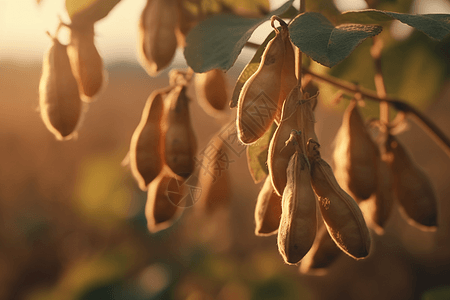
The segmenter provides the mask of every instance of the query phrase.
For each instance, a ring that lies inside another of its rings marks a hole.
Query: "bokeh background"
[[[421,129],[411,122],[408,130],[398,136],[432,180],[439,199],[439,229],[435,232],[423,232],[409,225],[395,209],[383,236],[373,233],[374,243],[373,251],[369,258],[357,262],[343,255],[332,265],[327,274],[299,274],[298,267],[286,266],[277,250],[276,237],[255,237],[253,211],[261,184],[255,185],[248,171],[245,154],[232,156],[228,174],[232,180],[228,203],[213,214],[207,215],[196,212],[195,206],[185,209],[180,219],[170,228],[154,234],[148,233],[144,211],[146,193],[139,190],[128,168],[121,166],[146,99],[153,90],[168,85],[167,70],[155,78],[149,77],[136,61],[137,22],[145,0],[122,0],[107,17],[96,25],[96,44],[104,59],[108,76],[108,85],[96,102],[85,106],[86,113],[76,139],[60,142],[45,128],[38,111],[38,89],[43,53],[51,43],[45,32],[56,29],[59,14],[64,20],[64,0],[43,0],[39,7],[34,0],[0,0],[0,299],[54,300],[61,299],[116,299],[120,300],[167,299],[228,299],[239,300],[262,299],[450,299],[450,160]],[[432,52],[417,52],[423,59],[414,72],[424,72],[423,77],[432,77],[439,71],[440,77],[426,103],[415,102],[450,137],[450,87],[446,78],[449,71],[446,63],[432,69],[438,56],[445,61],[449,42],[436,43],[395,23],[393,29],[400,40],[414,46],[417,39]],[[323,92],[318,106],[316,131],[322,145],[323,157],[331,163],[332,143],[341,121],[343,105],[331,106]],[[195,92],[191,89],[192,102],[191,114],[200,149],[204,148],[225,121],[218,121],[206,114],[195,101]],[[422,0],[413,2],[410,11],[422,13],[449,12],[450,1]],[[233,68],[227,73],[230,93],[239,74],[254,52],[245,49]],[[337,4],[340,9],[365,8],[365,1],[341,1]],[[424,81],[422,86],[414,80],[408,87],[408,94],[418,94],[432,84]],[[252,41],[259,42],[268,34],[269,28],[267,23],[255,32]],[[186,68],[180,48],[171,67]],[[345,65],[334,72],[350,77],[359,75],[346,73]],[[348,60],[355,64],[365,64],[354,55]],[[375,108],[368,106],[364,112],[369,116]],[[403,2],[391,0],[386,3]]]

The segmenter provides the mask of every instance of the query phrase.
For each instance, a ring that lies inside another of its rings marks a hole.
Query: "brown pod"
[[[321,213],[327,228],[331,236],[337,245],[346,253],[350,256],[357,259],[366,257],[369,253],[371,241],[368,229],[361,211],[354,199],[349,195],[340,187],[335,178],[331,168],[320,156],[319,146],[317,142],[310,140],[308,142],[308,155],[311,165],[311,181],[313,189],[318,197]]]
[[[161,171],[164,161],[164,145],[162,121],[164,111],[163,94],[161,91],[154,91],[149,97],[145,105],[140,122],[134,132],[132,136],[130,147],[130,164],[133,175],[142,190],[147,190],[148,184],[156,178]]]
[[[317,101],[317,94],[312,96],[308,99],[303,99],[300,103],[299,107],[297,110],[297,127],[301,132],[303,141],[307,141],[310,139],[317,141],[318,139],[316,135],[314,127],[315,125],[315,118],[313,108],[314,105]]]
[[[186,94],[186,86],[181,85],[174,88],[168,95],[166,99],[169,105],[165,122],[165,159],[166,163],[174,173],[184,178],[188,177],[193,173],[195,166],[195,162],[194,158],[197,150],[197,143],[191,122],[189,110],[189,104],[190,100]]]
[[[48,130],[54,134],[58,140],[70,138],[76,127],[80,119],[82,103],[80,97],[77,82],[72,72],[67,51],[67,46],[61,44],[56,38],[52,38],[53,44],[44,56],[43,63],[42,73],[39,86],[39,100],[41,116]]]
[[[302,261],[300,267],[300,271],[303,273],[307,273],[327,268],[342,254],[342,252],[333,240],[330,235],[326,227],[327,226],[322,226],[318,231],[316,239],[310,251],[306,257]]]
[[[294,155],[290,158],[287,174],[288,181],[282,197],[282,212],[278,234],[277,242],[279,251],[287,264],[296,264],[303,258],[310,249],[313,244],[317,230],[316,205],[315,195],[312,189],[309,164],[306,157],[303,153],[296,151]]]
[[[218,69],[214,69],[204,73],[197,73],[195,76],[195,86],[197,98],[199,104],[203,109],[207,113],[212,116],[216,116],[217,111],[222,111],[227,107],[228,99],[228,94],[224,71]]]
[[[256,72],[247,80],[242,89],[239,96],[236,122],[239,141],[245,144],[251,144],[258,140],[271,126],[277,112],[281,83],[281,75],[284,59],[285,46],[282,35],[276,28],[276,35],[267,45],[262,55],[261,62]]]
[[[269,172],[275,192],[280,196],[283,194],[283,191],[287,181],[286,172],[291,156],[295,153],[295,148],[292,143],[286,143],[291,135],[292,130],[298,130],[297,117],[298,104],[302,97],[302,92],[300,87],[296,85],[289,95],[282,108],[282,119],[271,140],[269,146],[267,163]]]
[[[183,195],[179,188],[176,178],[169,173],[171,172],[162,172],[156,179],[152,181],[148,187],[147,198],[145,209],[145,214],[147,221],[147,226],[150,232],[156,232],[170,226],[176,218],[177,214],[180,210],[177,205],[181,200]]]
[[[224,207],[228,205],[230,200],[230,180],[228,168],[229,159],[225,146],[220,138],[214,137],[206,150],[208,154],[204,156],[199,169],[199,186],[201,189],[201,194],[198,200],[196,207],[205,213],[210,214],[214,212],[221,207]]]
[[[422,229],[430,230],[434,230],[437,225],[437,199],[434,190],[430,181],[426,174],[415,164],[410,155],[394,136],[389,136],[387,143],[387,150],[392,156],[391,168],[393,173],[394,181],[394,192],[403,213],[410,223]]]
[[[282,27],[281,32],[285,45],[285,49],[283,65],[281,73],[281,84],[279,96],[278,103],[277,113],[275,117],[275,121],[279,124],[280,122],[282,107],[285,100],[291,91],[297,84],[297,79],[295,73],[295,56],[292,44],[289,37],[289,32],[287,27]]]
[[[342,125],[338,132],[336,139],[336,144],[333,155],[336,171],[336,175],[340,183],[352,193],[358,201],[367,199],[375,192],[377,183],[377,162],[380,156],[378,147],[372,139],[360,114],[358,108],[356,101],[351,101],[347,109],[344,114]]]
[[[138,47],[139,58],[142,65],[150,76],[156,76],[160,71],[168,66],[173,59],[177,46],[177,40],[175,32],[175,28],[177,23],[177,5],[176,0],[148,0],[146,5],[141,15],[139,26]]]
[[[186,45],[186,40],[185,42],[186,37],[189,32],[198,22],[199,18],[188,9],[184,4],[192,5],[192,2],[184,1],[177,1],[177,14],[178,18],[175,30],[176,35],[178,44],[178,46],[184,48]]]
[[[264,184],[258,196],[254,215],[255,219],[256,226],[255,231],[255,235],[260,236],[268,236],[277,233],[279,227],[281,215],[281,197],[277,195],[274,191],[270,177],[268,176],[265,180]]]
[[[89,24],[82,27],[69,26],[70,30],[70,43],[68,46],[68,52],[73,73],[79,84],[80,92],[89,98],[97,94],[100,90],[102,86],[104,77],[103,70],[103,64],[102,59],[97,50],[94,43],[94,24]]]

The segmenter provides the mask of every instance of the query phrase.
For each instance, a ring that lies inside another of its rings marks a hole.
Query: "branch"
[[[342,81],[332,77],[320,75],[315,73],[303,67],[302,71],[310,75],[317,80],[326,82],[346,91],[354,93],[360,93],[363,97],[374,101],[381,102],[385,101],[386,102],[397,110],[413,116],[416,123],[420,125],[425,132],[437,143],[446,154],[450,157],[450,140],[439,127],[421,112],[409,104],[402,100],[388,97],[384,98],[380,98],[376,93],[370,90],[348,82]]]

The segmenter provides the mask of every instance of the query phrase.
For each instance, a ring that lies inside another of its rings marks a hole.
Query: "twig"
[[[302,53],[299,48],[295,46],[294,48],[295,50],[295,58],[296,64],[295,71],[297,78],[297,83],[300,87],[301,86],[302,64]],[[299,0],[300,4],[299,10],[298,14],[301,14],[305,12],[305,0]]]
[[[421,112],[403,100],[388,97],[382,98],[372,91],[351,83],[342,81],[332,77],[320,75],[315,73],[303,67],[302,71],[310,75],[317,80],[325,82],[352,93],[360,93],[364,98],[380,102],[386,102],[397,110],[413,116],[415,120],[422,128],[442,149],[450,158],[450,139],[445,135],[443,131]]]

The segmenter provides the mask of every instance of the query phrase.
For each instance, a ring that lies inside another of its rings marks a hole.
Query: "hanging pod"
[[[175,174],[184,178],[188,177],[193,173],[195,166],[195,162],[194,158],[197,150],[197,143],[191,122],[189,110],[189,104],[190,100],[186,94],[186,85],[179,85],[172,89],[172,90],[167,96],[168,108],[164,124],[165,132],[165,162]]]
[[[303,258],[310,249],[313,244],[317,230],[316,205],[315,195],[311,186],[310,167],[306,157],[302,152],[298,144],[296,151],[290,160],[287,170],[287,184],[284,190],[282,198],[282,212],[277,240],[278,244],[278,249],[287,264],[296,264]],[[296,144],[295,140],[289,142]]]
[[[213,117],[217,115],[217,111],[223,111],[227,107],[228,99],[228,94],[226,81],[224,72],[219,69],[214,69],[204,73],[197,73],[195,76],[195,87],[197,98],[199,104],[203,109],[206,112]]]
[[[302,260],[300,267],[300,272],[305,273],[313,272],[314,271],[318,272],[327,268],[342,254],[342,252],[333,240],[330,235],[325,225],[318,230],[317,236],[311,249],[307,256]]]
[[[377,185],[375,193],[368,203],[368,209],[370,220],[375,224],[374,228],[378,234],[383,234],[384,228],[390,217],[394,201],[394,192],[393,188],[394,180],[392,172],[388,164],[389,163],[385,154],[384,157],[379,159],[377,166]]]
[[[142,65],[150,76],[156,76],[160,71],[168,66],[173,59],[177,46],[177,40],[175,32],[175,28],[177,23],[177,5],[176,0],[148,0],[146,5],[141,15],[139,26],[138,47],[139,58]]]
[[[142,190],[147,190],[148,184],[154,180],[161,171],[164,163],[164,138],[162,125],[164,110],[164,105],[163,100],[164,92],[160,90],[156,90],[150,95],[145,105],[140,122],[134,132],[132,136],[130,147],[130,164],[133,175]]]
[[[256,226],[255,229],[255,235],[260,236],[266,236],[271,235],[276,233],[279,227],[281,215],[281,197],[276,194],[272,185],[271,179],[268,175],[265,180],[264,184],[259,193],[258,196],[254,214]]]
[[[297,111],[299,109],[299,102],[302,98],[301,86],[296,86],[291,91],[283,105],[282,112],[282,119],[271,140],[269,145],[267,162],[269,173],[275,191],[280,197],[282,194],[287,181],[286,172],[291,157],[295,152],[295,148],[292,143],[286,143],[291,135],[292,130],[298,130],[297,117]]]
[[[350,256],[356,259],[366,257],[369,253],[371,241],[368,229],[361,211],[354,199],[349,195],[340,187],[335,178],[331,167],[320,157],[319,144],[310,139],[307,146],[308,152],[308,157],[311,164],[311,183],[315,193],[318,197],[320,210],[328,231],[333,239],[340,249]]]
[[[201,194],[195,207],[207,214],[211,214],[221,207],[225,207],[229,204],[231,195],[230,179],[228,167],[229,159],[226,147],[221,139],[216,135],[211,141],[206,150],[209,153],[205,155],[199,166],[199,187],[201,190]]]
[[[392,161],[390,165],[393,173],[394,181],[394,192],[403,213],[410,223],[424,230],[434,230],[437,225],[437,199],[434,190],[430,181],[426,174],[415,164],[410,155],[401,144],[394,136],[390,135],[387,142],[387,152],[391,154]]]
[[[338,132],[336,139],[336,143],[333,155],[336,171],[336,176],[341,184],[351,192],[358,201],[367,199],[375,192],[377,184],[377,162],[380,156],[378,147],[372,139],[360,114],[358,108],[356,101],[351,101],[344,114],[342,125]]]
[[[291,91],[297,84],[297,79],[295,73],[295,55],[293,47],[289,37],[289,32],[287,26],[281,26],[281,33],[283,40],[285,44],[285,48],[284,59],[281,74],[281,84],[279,96],[278,100],[277,113],[275,117],[275,121],[279,124],[280,122],[282,107],[285,100]]]
[[[72,72],[67,51],[67,46],[61,44],[57,38],[51,37],[53,44],[44,56],[43,63],[42,73],[39,86],[39,100],[41,116],[48,130],[54,134],[57,139],[67,139],[71,137],[80,119],[82,103],[80,97],[77,82]]]
[[[94,43],[94,23],[81,26],[76,26],[68,25],[70,32],[70,42],[68,46],[68,52],[73,73],[78,83],[81,94],[88,97],[82,97],[83,100],[89,102],[89,99],[99,93],[104,80],[103,64],[102,59],[97,50]]]
[[[261,62],[256,72],[247,80],[242,89],[239,96],[236,122],[239,141],[245,144],[251,144],[258,140],[269,128],[274,120],[278,108],[278,104],[281,85],[281,74],[284,60],[285,46],[281,32],[275,27],[276,35],[268,44],[262,55]]]
[[[147,221],[147,226],[150,232],[156,232],[165,229],[170,226],[182,210],[176,205],[179,204],[183,197],[183,192],[178,184],[175,176],[169,171],[163,171],[159,176],[149,184],[147,194],[147,200],[145,208],[145,214]]]

